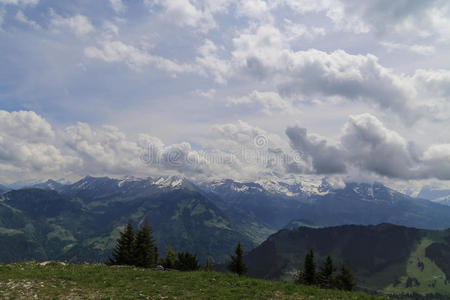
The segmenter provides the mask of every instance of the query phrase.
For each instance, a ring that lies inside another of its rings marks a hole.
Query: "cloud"
[[[338,174],[345,173],[346,171],[345,157],[343,152],[337,147],[328,144],[326,140],[313,136],[308,136],[306,128],[294,127],[290,127],[286,129],[286,133],[291,143],[292,148],[297,151],[301,155],[303,159],[311,163],[313,172],[319,174]]]
[[[196,2],[198,1],[192,2],[188,0],[158,0],[153,2],[151,1],[147,1],[148,5],[152,6],[157,5],[164,9],[164,17],[179,26],[187,26],[195,28],[202,32],[206,32],[215,27],[216,27],[216,23],[214,19],[213,14],[214,10],[209,9],[212,7],[207,6],[202,9],[200,7],[202,1]]]
[[[231,68],[230,63],[223,59],[219,55],[219,50],[213,41],[209,40],[205,40],[203,44],[197,50],[198,55],[195,59],[196,63],[201,69],[200,73],[206,74],[211,73],[217,83],[224,84],[226,83],[226,77],[230,76]]]
[[[78,14],[71,17],[65,18],[57,14],[51,9],[51,14],[52,18],[50,22],[50,26],[56,31],[63,29],[67,29],[71,31],[80,37],[88,34],[94,31],[94,27],[90,21],[86,16]]]
[[[39,0],[0,0],[0,4],[11,5],[20,5],[25,6],[29,5],[30,6],[34,6],[38,4],[39,2]]]
[[[109,63],[114,62],[122,62],[126,64],[131,68],[135,70],[140,70],[147,65],[151,65],[159,69],[175,74],[179,73],[190,72],[194,70],[194,68],[188,65],[183,65],[162,57],[153,55],[143,50],[137,48],[131,45],[128,45],[120,41],[104,41],[100,42],[101,48],[95,47],[87,47],[84,51],[86,57],[94,59],[99,59]]]
[[[251,19],[257,19],[263,21],[270,22],[273,17],[269,14],[270,9],[266,1],[260,0],[248,0],[246,1],[238,1],[236,9],[238,16],[243,16],[247,17]]]
[[[275,174],[280,175],[285,174],[286,170],[295,168],[296,172],[302,173],[306,172],[307,168],[306,162],[293,151],[285,140],[276,134],[270,133],[260,128],[251,125],[243,121],[239,121],[235,123],[218,124],[214,126],[210,137],[204,141],[204,145],[209,148],[218,149],[226,153],[230,153],[234,162],[237,162],[235,178],[242,178],[253,179]]]
[[[281,112],[291,114],[299,113],[299,111],[290,101],[286,99],[281,97],[278,93],[274,92],[261,92],[255,90],[246,96],[236,97],[231,97],[227,99],[230,106],[239,106],[243,108],[246,108],[250,111],[257,111],[262,110],[265,114],[270,115],[277,112]]]
[[[32,20],[27,18],[24,13],[20,10],[19,10],[16,15],[16,19],[21,22],[25,24],[27,24],[32,27],[36,29],[41,29],[41,27],[39,24]]]
[[[195,94],[202,97],[206,98],[213,99],[216,94],[216,90],[215,89],[203,90],[198,89],[198,90],[195,91]]]
[[[11,135],[17,138],[27,140],[33,142],[41,142],[46,141],[54,137],[54,133],[52,129],[50,124],[44,119],[42,117],[31,111],[27,111],[9,112],[0,110],[0,123],[1,133]]]
[[[125,11],[126,9],[126,7],[122,0],[109,0],[111,6],[116,13],[121,13]]]
[[[412,45],[401,44],[399,43],[385,42],[380,43],[384,46],[388,48],[388,51],[407,51],[426,56],[434,54],[436,50],[434,46],[420,45],[416,44]]]
[[[72,153],[77,156],[83,161],[77,173],[104,174],[113,174],[117,175],[130,174],[136,174],[141,175],[154,172],[177,171],[183,174],[190,175],[206,172],[209,167],[208,162],[204,160],[201,154],[191,149],[190,144],[185,142],[166,146],[159,138],[141,134],[136,141],[131,140],[122,132],[118,128],[111,126],[103,126],[99,128],[91,128],[87,123],[79,123],[75,125],[68,127],[64,132],[63,136],[65,144],[71,149]]]
[[[349,18],[354,18],[366,26],[367,30],[373,31],[379,34],[388,34],[392,32],[413,34],[414,36],[425,37],[435,35],[445,38],[449,31],[450,27],[450,22],[448,18],[449,8],[449,2],[438,0],[423,1],[417,0],[411,1],[407,0],[391,1],[384,0],[366,1],[339,0],[343,11],[341,18],[335,18],[336,23],[342,22]]]
[[[290,41],[298,39],[304,37],[310,39],[314,38],[318,36],[322,36],[326,35],[326,30],[322,27],[310,27],[310,28],[303,24],[299,24],[294,22],[293,21],[288,19],[284,19],[284,29],[286,36],[286,38]]]
[[[326,139],[308,135],[305,128],[291,127],[285,130],[293,148],[300,153],[303,159],[309,160],[312,166],[311,171],[316,174],[348,174],[353,171],[362,174],[380,176],[386,178],[408,180],[419,180],[433,178],[443,180],[450,180],[450,144],[433,144],[423,150],[413,142],[407,140],[396,132],[385,127],[377,118],[365,112],[365,114],[350,116],[348,121],[343,128],[342,133],[336,146],[330,146]],[[309,169],[297,170],[288,168],[287,172],[298,173],[307,173]]]
[[[417,93],[410,78],[382,66],[374,55],[353,55],[341,50],[337,50],[330,53],[313,49],[302,51],[294,51],[288,46],[288,42],[280,31],[271,25],[262,25],[253,31],[241,33],[238,37],[234,38],[233,65],[237,68],[236,72],[247,74],[255,79],[277,85],[278,92],[283,96],[299,96],[306,100],[317,97],[332,98],[339,97],[343,100],[360,101],[384,110],[389,110],[400,115],[405,120],[413,121],[423,116],[423,105],[418,105],[414,98]]]
[[[376,118],[369,114],[361,114],[363,115],[350,116],[349,120],[345,126],[341,138],[341,143],[347,154],[348,162],[363,170],[375,173],[379,175],[397,178],[410,178],[412,175],[412,170],[418,162],[414,150],[414,145],[409,143],[397,133],[388,129]]]
[[[38,174],[44,175],[55,174],[59,174],[76,163],[76,159],[70,156],[63,155],[59,149],[53,145],[55,134],[50,125],[47,121],[33,112],[29,111],[8,112],[0,110],[0,169],[6,171],[0,178],[5,181],[13,179],[24,178]]]
[[[189,141],[166,145],[157,137],[141,134],[136,138],[131,138],[114,126],[92,127],[86,123],[78,123],[68,127],[62,131],[55,132],[45,119],[31,111],[8,112],[0,110],[0,169],[4,175],[0,175],[0,180],[7,181],[22,178],[40,178],[65,176],[71,178],[88,174],[99,175],[120,175],[129,174],[139,176],[176,173],[194,178],[217,178],[254,179],[275,176],[281,177],[301,174],[310,175],[338,175],[349,176],[354,172],[366,177],[373,176],[395,179],[417,180],[434,178],[442,180],[450,180],[450,144],[433,144],[422,149],[406,139],[396,132],[387,128],[373,115],[367,114],[354,115],[350,117],[336,143],[331,142],[325,138],[307,133],[307,129],[299,127],[287,127],[286,134],[288,140],[242,121],[215,125],[205,138],[197,140],[195,150]]]

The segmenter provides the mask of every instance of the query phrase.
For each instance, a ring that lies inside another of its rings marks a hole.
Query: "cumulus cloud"
[[[330,53],[313,49],[302,51],[293,51],[288,45],[286,38],[278,29],[271,25],[263,25],[250,32],[244,32],[234,39],[233,64],[239,71],[259,80],[275,83],[281,96],[300,96],[304,99],[310,99],[316,97],[328,98],[339,97],[344,100],[360,101],[379,108],[397,113],[405,120],[413,121],[421,117],[423,113],[423,106],[416,101],[417,92],[410,77],[396,73],[392,70],[382,66],[374,55],[353,55],[341,50],[334,51]]]
[[[205,141],[205,145],[211,148],[220,149],[232,155],[233,160],[239,162],[238,166],[241,166],[240,175],[238,172],[238,177],[255,178],[266,176],[269,174],[284,174],[288,168],[294,169],[299,173],[303,173],[307,172],[307,165],[305,161],[291,149],[289,145],[284,139],[277,135],[251,125],[243,121],[239,121],[235,123],[220,124],[216,125],[212,128],[212,137]]]
[[[24,111],[12,112],[0,111],[0,169],[8,171],[0,176],[1,180],[10,180],[16,176],[16,178],[22,178],[38,174],[46,175],[51,174],[58,174],[65,171],[66,168],[74,165],[78,161],[74,157],[63,155],[57,147],[53,145],[55,134],[50,125],[47,121],[35,113],[30,111]]]
[[[270,22],[272,18],[271,14],[269,13],[270,9],[266,1],[260,0],[249,0],[245,1],[238,1],[236,11],[239,16],[244,16],[253,19],[257,19],[262,21],[266,21]]]
[[[339,143],[334,146],[330,146],[326,139],[308,135],[305,128],[293,127],[287,129],[286,133],[294,149],[300,153],[303,157],[311,162],[312,170],[315,174],[348,174],[351,170],[355,170],[359,173],[371,174],[388,178],[405,179],[425,179],[434,178],[442,180],[450,180],[450,144],[434,144],[422,151],[414,142],[407,140],[396,132],[387,128],[374,115],[364,114],[351,116],[345,125],[339,138]],[[295,170],[287,170],[295,173]]]
[[[292,148],[299,152],[303,159],[311,163],[313,171],[318,174],[328,174],[345,173],[346,169],[345,158],[344,153],[338,148],[332,145],[328,145],[326,140],[313,136],[308,136],[306,128],[294,127],[286,128],[286,134],[291,142]]]
[[[50,24],[54,31],[66,30],[68,29],[80,37],[88,34],[94,31],[94,27],[90,21],[86,16],[78,14],[70,17],[66,18],[57,14],[52,10],[51,11],[52,18]]]
[[[363,115],[351,116],[344,128],[341,138],[341,143],[347,154],[347,159],[354,165],[361,169],[369,171],[384,176],[400,178],[409,178],[412,174],[412,170],[418,163],[414,150],[414,145],[409,143],[397,133],[388,129],[376,118],[369,114],[361,114]]]
[[[150,6],[161,6],[164,10],[164,17],[179,26],[188,26],[197,29],[202,32],[206,32],[217,26],[213,15],[217,11],[221,11],[226,3],[226,1],[219,1],[217,10],[212,8],[214,7],[207,1],[174,0],[173,0],[159,0],[155,1],[145,1]]]
[[[333,143],[325,138],[307,133],[306,128],[290,127],[285,130],[288,140],[242,121],[215,125],[205,139],[200,139],[196,143],[200,149],[194,149],[189,141],[166,145],[159,138],[141,134],[135,139],[129,137],[116,127],[112,126],[93,127],[85,123],[78,123],[68,127],[62,131],[55,132],[45,119],[33,112],[27,111],[12,112],[0,111],[0,170],[4,172],[0,179],[4,181],[21,178],[43,178],[52,176],[117,175],[130,174],[140,176],[177,173],[194,178],[221,178],[254,179],[269,176],[287,176],[291,174],[324,175],[348,175],[357,169],[358,174],[374,175],[387,178],[406,179],[423,179],[436,178],[442,180],[450,180],[450,144],[433,144],[423,149],[408,141],[398,133],[387,128],[373,115],[365,114],[351,116],[343,128],[337,142]]]

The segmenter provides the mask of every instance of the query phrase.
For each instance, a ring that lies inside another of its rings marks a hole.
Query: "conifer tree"
[[[138,267],[149,268],[155,266],[158,258],[157,249],[155,245],[155,242],[152,237],[152,229],[147,218],[144,223],[137,232],[134,245],[134,265]]]
[[[304,266],[303,279],[302,279],[304,284],[310,285],[314,285],[316,282],[316,265],[314,259],[314,253],[312,249],[310,249],[305,257]]]
[[[228,266],[228,269],[232,272],[238,274],[239,276],[246,275],[247,273],[247,267],[244,262],[243,259],[243,251],[241,247],[241,243],[239,241],[238,243],[234,253],[237,255],[232,255],[231,257],[231,261]]]
[[[112,255],[105,264],[109,265],[132,265],[134,261],[134,249],[135,235],[135,231],[130,221],[129,221],[125,230],[125,231],[120,233],[120,236],[113,251]]]
[[[177,256],[176,269],[182,271],[195,271],[200,269],[196,255],[186,252],[179,252]]]
[[[336,283],[338,288],[342,290],[353,291],[356,285],[356,283],[353,274],[349,267],[345,264],[342,264],[340,272],[341,273],[336,276]]]
[[[164,259],[162,262],[163,267],[166,269],[175,269],[175,267],[177,263],[177,252],[172,249],[169,246],[166,251],[166,254]]]
[[[317,283],[320,287],[329,289],[334,287],[334,282],[333,273],[335,270],[332,260],[330,256],[327,256],[327,257],[323,265],[321,266],[319,271],[317,275]]]

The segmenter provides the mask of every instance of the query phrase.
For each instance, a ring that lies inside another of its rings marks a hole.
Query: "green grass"
[[[64,265],[55,264],[43,266],[31,262],[18,264],[0,265],[0,299],[7,299],[150,299],[385,299],[379,297],[371,296],[361,293],[345,292],[333,290],[324,290],[313,287],[239,277],[235,275],[212,272],[202,272],[156,271],[131,267],[110,267],[102,265]]]
[[[424,295],[430,293],[437,293],[445,295],[450,295],[450,287],[445,283],[446,279],[445,275],[434,262],[425,256],[425,251],[428,246],[434,242],[428,238],[423,238],[417,247],[412,253],[408,261],[406,268],[407,276],[402,276],[399,281],[401,282],[395,286],[391,284],[384,290],[388,293],[418,293]],[[408,277],[416,278],[420,284],[419,286],[415,286],[408,288],[404,287]],[[420,260],[424,265],[423,271],[416,263]]]

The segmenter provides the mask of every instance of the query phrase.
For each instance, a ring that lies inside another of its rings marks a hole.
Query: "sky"
[[[326,178],[338,186],[347,181],[379,181],[404,190],[416,190],[425,184],[447,187],[450,176],[450,2],[443,0],[382,0],[362,1],[340,0],[99,0],[0,0],[0,182],[43,180],[50,178],[73,180],[88,174],[96,176],[144,176],[178,174],[194,179],[234,178],[238,180]]]

